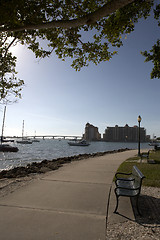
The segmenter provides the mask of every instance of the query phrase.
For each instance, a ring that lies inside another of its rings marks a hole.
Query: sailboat
[[[36,136],[36,130],[35,133],[34,139],[32,139],[32,142],[39,142],[41,141],[35,138]]]
[[[4,144],[2,143],[7,141],[8,140],[4,140],[3,133],[4,133],[4,129],[5,117],[6,111],[6,107],[5,105],[4,112],[3,121],[2,128],[1,141],[0,148],[0,152],[17,152],[19,149],[16,147],[12,146],[8,144]]]
[[[17,143],[22,144],[32,144],[32,141],[26,138],[24,138],[24,121],[23,119],[22,130],[22,140],[18,141],[17,142]]]

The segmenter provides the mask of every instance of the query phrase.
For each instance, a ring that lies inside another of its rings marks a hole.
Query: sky
[[[150,79],[150,73],[153,66],[152,63],[144,63],[145,58],[140,53],[140,51],[149,50],[160,36],[160,32],[152,16],[145,20],[141,20],[136,24],[135,31],[128,36],[123,45],[115,56],[109,61],[101,63],[97,66],[91,63],[88,67],[83,68],[80,72],[76,72],[71,66],[71,59],[67,59],[63,63],[53,52],[51,57],[40,60],[37,60],[32,52],[23,46],[17,46],[12,50],[17,56],[17,64],[18,78],[25,80],[25,86],[22,92],[22,98],[16,103],[7,106],[4,133],[5,136],[21,136],[22,132],[22,125],[23,119],[25,124],[24,130],[24,134],[28,136],[33,135],[75,135],[80,136],[84,133],[85,125],[88,122],[97,127],[102,136],[108,126],[112,127],[116,125],[121,126],[129,125],[130,126],[138,125],[137,118],[139,114],[142,117],[141,126],[146,129],[146,134],[160,136],[160,79]],[[2,124],[4,106],[0,105],[0,124]]]

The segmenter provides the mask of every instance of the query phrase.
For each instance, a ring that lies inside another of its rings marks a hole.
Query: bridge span
[[[43,139],[80,139],[83,137],[81,136],[75,136],[65,135],[67,136],[61,135],[35,135],[37,136],[29,135],[31,136],[26,136],[23,138],[29,138],[33,139],[31,138],[36,139],[36,138]],[[17,136],[4,136],[4,138],[21,138],[23,137]]]

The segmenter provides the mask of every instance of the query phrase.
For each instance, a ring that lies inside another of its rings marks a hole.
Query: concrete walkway
[[[91,158],[64,165],[64,166],[56,171],[51,172],[44,177],[33,181],[29,184],[0,199],[0,239],[3,240],[84,240],[106,240],[106,216],[108,215],[107,221],[112,223],[122,221],[125,219],[119,215],[113,213],[115,206],[115,197],[113,191],[110,192],[114,175],[118,167],[123,161],[129,157],[133,156],[138,152],[135,150],[134,150],[113,154],[107,154],[103,156]],[[129,200],[127,198],[122,201],[120,199],[119,211],[127,217],[134,218]]]

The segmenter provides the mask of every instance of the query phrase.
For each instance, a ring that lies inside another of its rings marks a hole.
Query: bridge
[[[37,138],[46,139],[44,138],[49,139],[80,139],[83,137],[81,136],[74,136],[66,135],[68,136],[60,135],[37,135],[35,136],[32,135],[28,136],[24,136],[24,138],[29,138],[33,139],[31,138],[35,139]],[[19,136],[4,136],[4,138],[8,138],[6,139],[13,138],[23,138]]]

